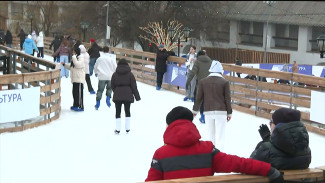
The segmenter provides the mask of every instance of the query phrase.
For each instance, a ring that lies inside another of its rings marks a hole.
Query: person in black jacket
[[[130,131],[130,121],[131,117],[130,110],[131,103],[133,103],[135,98],[137,102],[141,99],[137,88],[137,84],[134,76],[131,71],[130,67],[125,59],[120,59],[120,60],[117,65],[116,71],[113,74],[111,80],[111,87],[114,93],[113,94],[113,102],[115,103],[116,113],[116,126],[115,133],[119,135],[121,128],[121,110],[122,104],[124,104],[125,116],[126,116],[125,121],[125,129],[127,133]]]
[[[12,35],[10,31],[8,29],[5,36],[5,40],[6,46],[12,48]]]
[[[24,50],[23,49],[23,44],[27,35],[24,31],[25,30],[21,29],[20,33],[16,36],[20,38],[20,49],[21,47],[20,51]]]
[[[52,45],[54,49],[54,53],[53,51],[54,54],[58,48],[59,48],[61,44],[61,39],[60,41],[59,36],[55,36],[55,38],[51,43],[49,49],[52,49]],[[59,56],[55,56],[53,57],[54,59],[54,63],[55,61],[59,62]]]
[[[97,60],[100,56],[99,50],[100,51],[102,51],[102,48],[96,43],[94,39],[90,39],[91,45],[91,46],[88,51],[89,56],[90,54],[89,70],[89,75],[92,76],[93,72],[94,66]]]
[[[235,65],[240,66],[242,66],[242,62],[238,59],[240,58],[236,58],[236,60]],[[236,72],[238,78],[239,76],[240,78],[241,73]]]
[[[158,47],[158,50],[156,56],[156,61],[155,70],[157,73],[157,78],[156,82],[157,82],[156,90],[160,90],[161,88],[163,77],[164,74],[167,70],[167,59],[169,55],[166,49],[164,49],[164,45],[162,44],[161,43]]]
[[[253,152],[250,157],[254,159],[270,163],[272,167],[282,170],[289,169],[304,169],[308,168],[311,161],[311,151],[309,147],[309,136],[307,131],[304,125],[300,120],[301,116],[300,111],[288,108],[281,108],[272,113],[272,119],[270,122],[271,133],[266,124],[261,125],[259,131],[263,141],[259,142],[257,146]]]
[[[76,40],[76,41],[73,46],[73,49],[79,48],[80,44],[81,46],[81,41],[80,40]]]

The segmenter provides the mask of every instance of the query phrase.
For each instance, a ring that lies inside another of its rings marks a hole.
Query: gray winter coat
[[[208,76],[210,74],[209,69],[211,65],[212,61],[209,57],[205,55],[200,55],[202,56],[198,56],[196,62],[195,62],[193,67],[189,74],[189,75],[186,81],[186,87],[187,89],[194,76],[197,76],[197,81],[199,81],[204,78]]]
[[[250,157],[254,159],[270,163],[272,167],[283,170],[286,169],[304,169],[308,168],[311,161],[311,151],[309,147],[309,138],[308,133],[303,123],[299,121],[294,122],[286,123],[281,123],[277,124],[271,136],[270,141],[265,142],[261,142],[256,148]]]

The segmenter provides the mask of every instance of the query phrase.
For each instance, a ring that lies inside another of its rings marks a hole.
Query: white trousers
[[[130,130],[130,121],[131,117],[126,117],[125,120],[125,130]],[[121,131],[121,118],[116,118],[116,129],[117,131]]]
[[[117,131],[121,131],[121,118],[116,118],[116,129]]]
[[[225,134],[227,119],[227,115],[219,114],[215,114],[211,115],[205,115],[205,119],[207,130],[207,140],[208,140],[212,141],[215,147],[221,151],[225,150],[224,149],[225,143]]]
[[[125,130],[130,130],[130,117],[126,117],[125,120]]]

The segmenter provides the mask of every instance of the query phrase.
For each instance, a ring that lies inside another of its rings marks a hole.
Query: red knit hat
[[[91,37],[90,42],[94,42],[96,41],[92,38]]]

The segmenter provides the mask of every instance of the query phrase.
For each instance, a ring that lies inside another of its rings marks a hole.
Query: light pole
[[[82,31],[83,29],[83,42],[85,42],[85,35],[87,30],[89,26],[89,23],[87,22],[81,22],[80,24],[81,26]]]
[[[180,35],[178,35],[178,40],[177,38],[178,44],[177,43],[178,48],[178,55],[180,58],[180,43],[183,42],[187,42],[187,37],[188,39],[189,35],[191,29],[187,27],[186,26],[183,30],[184,38],[185,36],[185,41],[181,41],[180,39]],[[171,26],[168,30],[171,42],[172,43],[173,43],[173,39],[175,31],[176,30],[172,27]]]
[[[30,34],[32,34],[32,28],[33,14],[31,13],[30,12],[29,17],[31,21],[31,29]]]
[[[271,4],[277,2],[275,1],[263,1],[264,4],[265,2],[268,6],[267,11],[268,18],[267,16],[267,21],[265,35],[265,41],[264,50],[264,54],[263,63],[266,63],[266,58],[267,48],[267,44],[268,28],[268,24],[270,15],[269,11],[270,11]]]
[[[325,35],[321,35],[317,38],[317,42],[320,52],[320,58],[324,58],[325,46]]]
[[[107,33],[110,31],[108,27],[108,22],[109,8],[109,1],[107,1],[107,5],[106,3],[103,7],[107,7],[106,22],[106,28],[105,43],[106,47],[107,45],[107,39],[109,39],[109,36],[107,35],[111,35]]]

